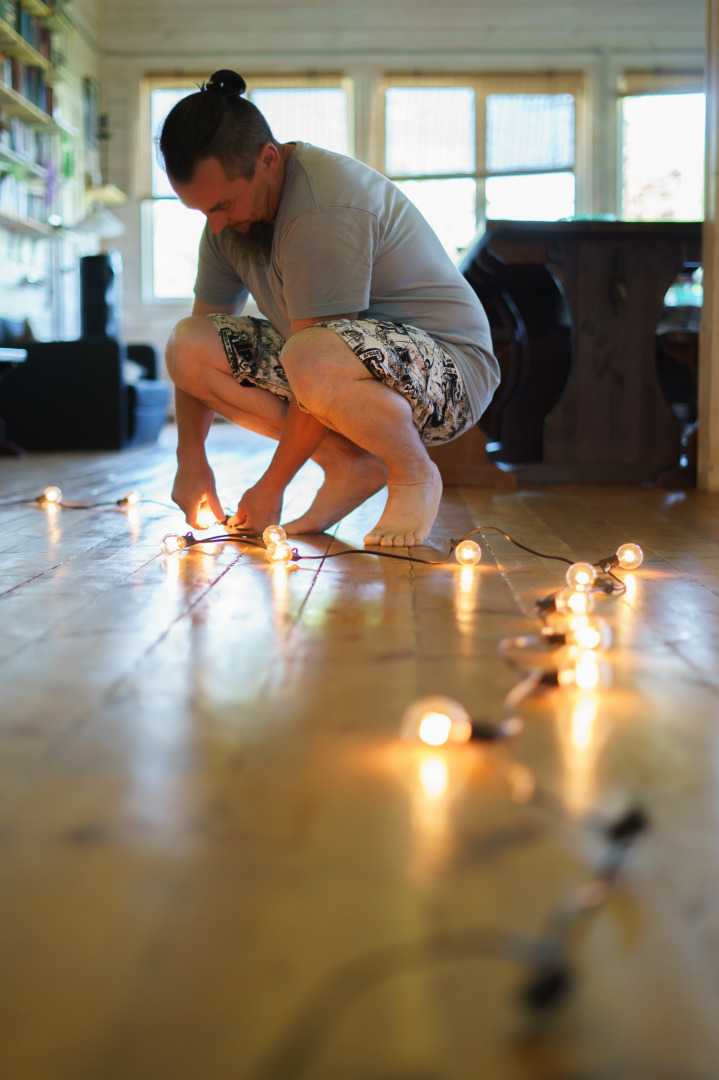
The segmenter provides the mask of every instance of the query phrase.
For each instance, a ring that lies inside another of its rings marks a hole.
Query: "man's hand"
[[[239,501],[236,513],[230,517],[227,523],[228,527],[237,527],[262,533],[268,525],[280,523],[284,490],[272,484],[263,476],[259,481],[245,492]]]
[[[207,460],[187,459],[179,462],[171,496],[173,500],[185,514],[187,523],[192,527],[207,528],[207,522],[201,522],[198,516],[202,511],[210,511],[216,521],[224,521],[225,512],[217,496],[214,474]]]

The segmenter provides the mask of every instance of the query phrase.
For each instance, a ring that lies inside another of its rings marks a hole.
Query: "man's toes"
[[[394,547],[407,547],[411,543],[410,534],[403,531],[391,531],[382,535],[380,541],[381,546]]]

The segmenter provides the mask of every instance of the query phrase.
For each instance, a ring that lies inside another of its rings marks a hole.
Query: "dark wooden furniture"
[[[480,424],[488,436],[488,457],[515,471],[520,483],[571,481],[643,482],[668,480],[687,483],[687,419],[667,398],[667,379],[658,373],[658,328],[667,291],[679,274],[696,268],[700,262],[701,223],[573,221],[565,222],[491,222],[461,268],[487,310],[502,374],[501,386]]]

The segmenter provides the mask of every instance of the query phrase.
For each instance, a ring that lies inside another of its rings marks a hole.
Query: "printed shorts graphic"
[[[375,378],[401,393],[411,405],[414,425],[425,445],[441,444],[457,436],[474,423],[467,394],[452,357],[424,331],[416,327],[368,318],[354,321],[328,319],[317,325],[330,329],[341,337]],[[241,385],[253,385],[266,389],[286,401],[291,397],[291,390],[280,360],[284,339],[269,322],[248,316],[230,316],[212,313],[209,317],[217,329],[234,376]]]

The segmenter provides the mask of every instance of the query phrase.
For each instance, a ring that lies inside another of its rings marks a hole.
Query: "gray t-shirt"
[[[207,225],[201,239],[195,296],[205,304],[223,306],[241,303],[250,291],[261,312],[286,339],[291,335],[290,321],[351,313],[420,327],[443,345],[453,358],[466,386],[475,420],[482,414],[499,382],[499,366],[493,356],[488,320],[478,298],[454,264],[421,214],[393,183],[361,162],[298,142],[287,163],[285,180],[275,222],[271,256],[266,263],[248,258],[239,248],[230,228],[214,236]]]

